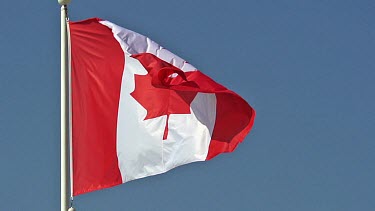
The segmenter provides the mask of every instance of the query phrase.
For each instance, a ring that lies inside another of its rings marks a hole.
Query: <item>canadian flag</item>
[[[71,44],[72,86],[72,124],[73,196],[121,184],[132,180],[162,173],[181,165],[193,162],[208,160],[221,153],[233,151],[249,132],[254,122],[255,112],[249,104],[238,95],[212,80],[190,64],[146,37],[107,21],[96,18],[69,23]]]

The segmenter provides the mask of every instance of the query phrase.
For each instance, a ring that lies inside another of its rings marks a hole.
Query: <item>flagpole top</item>
[[[58,3],[61,5],[67,5],[72,1],[70,0],[58,0]]]

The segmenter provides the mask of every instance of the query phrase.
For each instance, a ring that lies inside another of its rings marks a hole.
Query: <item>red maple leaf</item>
[[[130,95],[147,110],[147,114],[144,120],[150,119],[166,115],[167,117],[164,133],[163,140],[167,139],[168,131],[168,122],[170,114],[190,114],[190,105],[198,92],[194,91],[178,90],[182,87],[189,87],[196,88],[196,83],[187,80],[184,72],[170,64],[161,60],[152,54],[139,54],[132,56],[139,60],[148,72],[148,75],[135,75],[135,89]],[[176,72],[177,77],[172,77],[170,76]]]

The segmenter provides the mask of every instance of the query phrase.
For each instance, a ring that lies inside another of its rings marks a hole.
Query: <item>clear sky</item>
[[[155,1],[137,0],[109,0],[105,1],[72,0],[69,9],[71,20],[79,20],[96,16],[146,35],[188,61],[215,80],[238,93],[256,109],[257,117],[252,131],[234,153],[221,155],[208,162],[201,162],[182,166],[164,174],[134,181],[112,188],[75,197],[75,204],[78,211],[124,211],[128,210],[185,211],[233,210],[286,211],[342,211],[373,210],[375,206],[375,93],[375,2],[371,0],[281,0],[275,1],[233,0],[229,1],[207,0],[202,1],[162,0]],[[60,8],[57,1],[4,1],[1,6],[0,53],[0,211],[59,210],[60,206],[60,30]]]

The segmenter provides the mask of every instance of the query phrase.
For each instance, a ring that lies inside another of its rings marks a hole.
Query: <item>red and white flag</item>
[[[240,96],[214,81],[199,71],[193,66],[148,38],[144,36],[104,20],[94,18],[78,22],[70,22],[72,81],[72,145],[73,167],[73,195],[80,194],[121,184],[132,180],[162,173],[181,165],[197,161],[208,160],[221,153],[233,151],[249,132],[254,122],[255,112]]]

